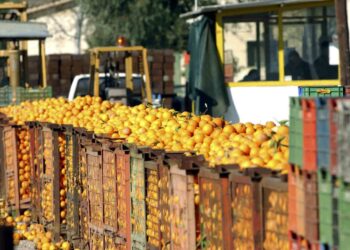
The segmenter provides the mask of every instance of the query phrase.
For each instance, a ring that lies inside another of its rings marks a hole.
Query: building
[[[29,21],[46,23],[51,36],[46,41],[46,54],[60,54],[64,53],[77,54],[83,53],[88,47],[85,36],[86,32],[86,20],[80,9],[77,5],[76,1],[72,0],[28,0],[28,19]],[[38,55],[38,44],[34,42],[30,42],[28,45],[28,51],[29,55]]]

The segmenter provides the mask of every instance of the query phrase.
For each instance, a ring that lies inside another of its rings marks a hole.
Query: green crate
[[[319,218],[320,222],[319,226],[320,242],[330,244],[328,245],[333,245],[333,207],[332,184],[332,176],[328,172],[324,171],[318,171],[318,187],[319,191],[318,195],[319,201]]]
[[[303,158],[303,126],[301,100],[301,98],[297,97],[291,97],[290,100],[290,130],[289,128],[290,137],[289,135],[290,140],[290,144],[289,148],[290,148],[289,162],[293,164],[295,164],[299,166],[302,166]]]
[[[342,250],[349,249],[350,241],[350,213],[349,215],[350,207],[350,183],[340,182],[339,195],[338,215],[339,221],[338,219],[339,227],[339,249]]]
[[[146,235],[146,219],[145,186],[145,155],[136,148],[131,148],[130,158],[131,196],[131,235],[132,249],[146,249],[147,242]]]
[[[313,86],[311,87],[299,87],[301,88],[301,92],[300,95],[304,97],[325,97],[329,96],[334,97],[339,97],[344,96],[344,90],[343,86]]]
[[[0,106],[7,106],[13,104],[18,104],[24,101],[38,100],[40,99],[51,98],[52,96],[52,88],[53,87],[49,86],[45,88],[38,88],[34,89],[30,88],[16,87],[15,91],[17,92],[15,94],[11,86],[0,87]]]
[[[11,102],[11,88],[8,86],[4,86],[6,87],[1,87],[0,90],[0,106],[6,106],[10,104]]]
[[[50,98],[52,97],[52,88],[53,87],[49,86],[45,88],[38,88],[34,89],[30,88],[17,87],[16,99],[16,103],[19,104],[20,102],[27,101],[43,99]]]

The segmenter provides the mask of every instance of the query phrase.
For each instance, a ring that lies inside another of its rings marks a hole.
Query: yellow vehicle
[[[21,3],[4,2],[0,4],[0,10],[3,15],[0,21],[0,86],[5,88],[0,88],[0,105],[7,105],[13,103],[18,103],[25,100],[36,99],[51,97],[52,93],[51,88],[47,88],[45,49],[45,40],[49,35],[46,24],[27,22],[27,15],[26,11],[27,5],[25,1]],[[27,49],[27,40],[33,40],[38,41],[40,61],[37,71],[40,81],[39,86],[43,88],[32,89],[27,87],[33,86],[29,80]]]
[[[134,99],[141,96],[140,102],[152,103],[152,97],[149,70],[147,59],[147,49],[140,46],[130,47],[112,46],[110,47],[98,47],[90,49],[90,93],[92,93],[96,96],[100,96],[104,99],[126,99],[126,104],[131,105],[136,104]],[[111,66],[116,59],[120,55],[124,56],[125,64],[125,73],[121,72],[123,81],[118,80],[120,74],[115,67]],[[142,74],[133,74],[132,53],[139,53],[142,58],[141,62],[142,66],[140,70]],[[102,55],[106,53],[108,58],[105,62],[105,72],[100,72],[101,60]],[[101,73],[105,73],[104,77],[101,77]],[[104,80],[104,83],[100,80]]]
[[[341,70],[345,61],[340,59],[344,53],[339,53],[338,38],[341,34],[337,32],[343,25],[337,21],[337,0],[273,0],[269,1],[248,1],[210,6],[204,6],[181,16],[193,20],[192,27],[193,35],[191,41],[190,87],[192,98],[196,103],[195,108],[198,113],[206,109],[205,102],[215,115],[224,115],[226,119],[235,122],[248,122],[261,123],[271,120],[279,121],[289,119],[289,97],[301,95],[313,91],[330,92],[329,95],[336,96],[338,92],[342,91]]]

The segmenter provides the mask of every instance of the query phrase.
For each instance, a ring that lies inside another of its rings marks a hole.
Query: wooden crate
[[[40,209],[40,174],[41,172],[40,167],[43,164],[39,162],[41,158],[40,153],[42,143],[41,130],[39,123],[35,122],[28,122],[26,125],[28,126],[30,146],[30,155],[31,177],[31,197],[32,205],[31,203],[32,220],[35,224],[39,222],[39,218],[41,214]]]
[[[263,249],[262,243],[263,241],[263,226],[262,221],[261,198],[261,181],[264,175],[269,175],[270,170],[265,173],[261,173],[265,170],[258,168],[251,168],[241,172],[237,170],[231,172],[230,177],[231,205],[232,227],[232,231],[233,247],[239,249],[241,248],[246,249]]]
[[[30,149],[29,132],[27,126],[8,125],[3,128],[2,132],[4,156],[4,169],[5,183],[6,203],[8,209],[18,213],[21,210],[31,208],[30,185],[31,176],[30,161]],[[22,174],[29,175],[29,183],[24,183],[19,176]]]
[[[205,249],[233,249],[231,236],[232,220],[230,213],[230,203],[231,205],[229,186],[229,173],[224,169],[219,168],[213,169],[205,167],[201,167],[199,174],[200,206],[201,236],[201,247]]]
[[[263,232],[263,249],[269,250],[276,249],[287,250],[289,249],[288,218],[288,187],[287,180],[286,176],[277,176],[273,177],[267,177],[262,180],[262,210]]]
[[[102,189],[103,193],[103,203],[104,227],[107,231],[114,235],[115,243],[121,246],[123,245],[130,249],[131,247],[130,209],[130,157],[128,148],[124,147],[123,142],[111,142],[104,141],[102,145],[102,177],[103,185]]]
[[[171,219],[170,223],[171,229],[171,249],[197,249],[197,237],[200,233],[199,208],[199,196],[198,173],[200,164],[196,164],[202,161],[202,157],[186,157],[181,153],[178,154],[174,153],[170,153],[165,155],[165,163],[170,171],[170,183],[169,187],[170,191],[170,198],[172,201],[170,205],[170,211]]]
[[[93,229],[96,231],[103,231],[104,226],[103,221],[103,198],[102,183],[103,185],[102,176],[102,166],[101,147],[98,148],[94,145],[87,147],[86,155],[87,171],[87,194],[88,200],[89,222],[89,228]]]
[[[59,241],[61,236],[66,237],[66,218],[61,214],[65,214],[65,206],[61,207],[61,202],[66,200],[66,194],[60,195],[61,190],[66,190],[64,181],[65,175],[65,164],[66,166],[64,155],[64,132],[60,126],[54,124],[42,123],[40,125],[41,130],[42,146],[39,153],[41,158],[40,161],[41,166],[39,166],[40,172],[40,210],[41,214],[39,222],[44,225],[46,229],[52,231],[54,241]]]
[[[148,148],[138,148],[130,145],[130,170],[131,192],[131,231],[132,249],[137,249],[141,250],[146,248],[147,243],[146,232],[146,209],[145,176],[145,160],[147,153],[151,150]]]

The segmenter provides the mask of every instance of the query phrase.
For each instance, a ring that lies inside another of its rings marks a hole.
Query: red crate
[[[231,203],[229,183],[229,173],[224,169],[219,168],[215,169],[211,169],[206,167],[201,167],[199,174],[200,206],[201,236],[201,247],[205,249],[233,249],[231,237],[232,219],[230,212],[231,210]]]
[[[288,204],[289,218],[288,220],[289,230],[295,233],[299,236],[305,236],[305,191],[302,173],[298,167],[292,165],[289,172],[288,179],[288,193],[289,191],[288,200]]]
[[[279,176],[267,177],[263,178],[262,183],[262,194],[261,192],[262,200],[262,209],[263,231],[263,249],[268,250],[278,249],[285,250],[289,249],[288,230],[288,189],[287,176],[283,175],[284,176]]]
[[[302,101],[303,119],[303,146],[304,150],[303,157],[303,165],[305,170],[317,171],[317,134],[316,111],[316,104],[314,99],[305,98],[300,101]]]

